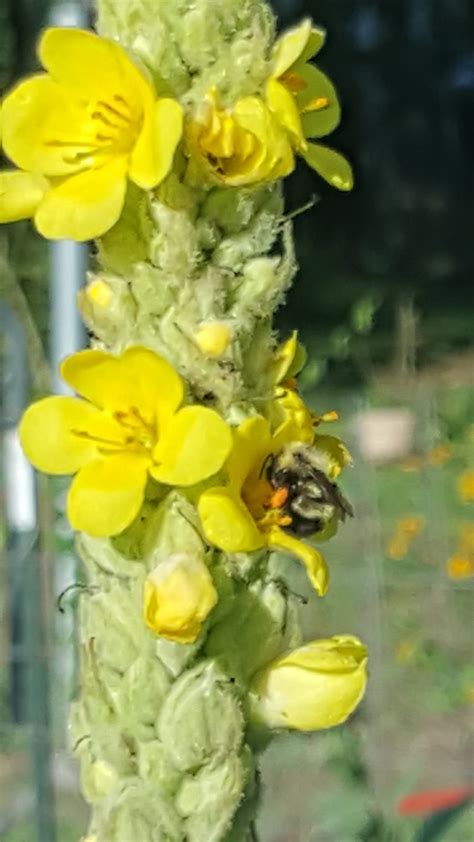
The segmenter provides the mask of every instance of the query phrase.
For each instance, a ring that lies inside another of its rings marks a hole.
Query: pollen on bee
[[[287,501],[289,494],[288,489],[284,487],[280,487],[273,493],[270,499],[270,508],[274,509],[278,509],[283,507]],[[291,523],[291,517],[290,520]]]

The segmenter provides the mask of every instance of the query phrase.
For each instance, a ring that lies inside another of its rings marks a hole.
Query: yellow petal
[[[231,485],[235,489],[240,491],[247,477],[254,472],[259,473],[264,459],[271,452],[271,442],[270,425],[267,419],[260,416],[254,416],[245,420],[233,433],[233,448],[226,465]]]
[[[312,22],[308,17],[297,26],[287,31],[276,41],[273,54],[273,66],[272,75],[275,79],[281,76],[295,64],[302,55],[309,41],[312,30]]]
[[[135,65],[124,48],[117,43],[85,30],[70,28],[50,28],[45,31],[39,43],[38,54],[43,65],[49,72],[52,78],[74,96],[99,99],[110,94],[126,99],[131,104],[141,101],[148,91],[152,90],[151,85]]]
[[[314,446],[322,459],[321,468],[331,480],[337,479],[345,467],[352,464],[352,458],[350,453],[347,448],[341,440],[335,436],[323,435],[317,434],[314,439]]]
[[[329,573],[324,558],[315,548],[292,536],[284,532],[276,526],[268,534],[268,543],[270,547],[287,552],[295,556],[301,560],[306,568],[308,576],[312,584],[316,591],[320,596],[324,596],[327,591],[329,582]]]
[[[279,82],[274,79],[270,79],[267,84],[266,89],[266,99],[270,109],[274,114],[276,118],[289,134],[294,145],[298,148],[305,145],[305,140],[299,111],[294,96]]]
[[[12,222],[32,217],[49,186],[47,181],[42,175],[13,170],[0,172],[0,223]]]
[[[286,444],[292,441],[298,441],[312,444],[314,439],[314,416],[298,393],[291,388],[278,387],[275,392],[275,396],[270,406],[270,411],[272,422],[277,428],[274,437],[275,452]]]
[[[345,721],[362,699],[367,684],[367,649],[357,638],[347,635],[311,642],[272,662],[254,678],[251,689],[251,695],[254,716],[271,728],[288,728],[305,731],[319,730],[335,726]]]
[[[229,488],[217,487],[205,491],[200,497],[198,508],[204,532],[209,543],[227,552],[250,552],[263,547],[265,542],[248,510],[237,493]]]
[[[292,171],[294,164],[294,159],[292,149],[286,133],[262,99],[258,97],[245,97],[236,103],[233,113],[234,118],[239,127],[255,136],[258,141],[255,151],[244,162],[236,156],[235,171],[229,166],[227,181],[234,184],[261,181],[282,177]],[[234,179],[228,180],[234,174]]]
[[[301,65],[307,62],[314,57],[320,51],[324,44],[326,39],[326,31],[319,27],[312,26],[311,32],[305,47],[301,54],[297,63],[299,72]]]
[[[119,534],[132,522],[138,513],[142,504],[147,477],[147,469],[150,461],[147,457],[132,453],[122,453],[92,461],[81,469],[73,481],[68,494],[68,517],[73,528],[87,533],[95,537],[107,537]]]
[[[44,472],[54,474],[72,474],[99,455],[98,442],[90,439],[85,433],[97,438],[121,442],[123,438],[122,432],[112,419],[108,419],[94,406],[76,398],[53,396],[34,403],[25,411],[19,429],[20,438],[25,454],[35,467]]]
[[[35,223],[38,230],[46,239],[72,239],[80,242],[99,237],[112,228],[120,216],[123,206],[126,188],[126,160],[122,157],[113,159],[104,166],[97,169],[91,169],[65,179],[62,183],[49,189],[35,216]]]
[[[334,187],[342,191],[350,191],[353,187],[353,174],[352,169],[349,163],[341,154],[330,148],[317,144],[308,143],[306,150],[301,152],[307,164],[312,168],[324,179]]]
[[[153,423],[157,415],[167,423],[182,401],[183,395],[183,384],[181,379],[169,363],[151,350],[138,346],[127,349],[121,357],[94,350],[83,351],[66,358],[61,367],[61,372],[64,379],[73,389],[96,405],[104,408],[111,412],[118,411],[126,412],[135,406],[148,423]]]
[[[150,189],[161,183],[171,169],[175,152],[182,135],[183,125],[183,109],[175,100],[163,98],[151,103],[145,110],[143,127],[131,155],[129,173],[130,179],[143,189]]]
[[[4,100],[2,111],[3,145],[6,154],[20,168],[50,176],[62,176],[77,172],[90,163],[90,155],[95,146],[85,121],[85,107],[67,96],[67,92],[45,74],[39,74],[19,84]]]
[[[185,486],[190,486],[211,476],[221,469],[232,447],[232,437],[230,429],[223,419],[213,410],[199,406],[188,406],[178,412],[159,436],[158,443],[153,453],[154,463],[151,472],[155,479],[166,484]]]
[[[278,347],[273,358],[271,373],[271,379],[274,384],[279,384],[286,378],[295,358],[298,346],[298,331],[293,331],[289,339],[287,340]]]
[[[144,611],[146,624],[155,634],[180,643],[193,643],[199,635],[203,623],[217,602],[217,594],[208,568],[200,558],[180,553],[171,556],[157,566],[146,579],[144,594]]]

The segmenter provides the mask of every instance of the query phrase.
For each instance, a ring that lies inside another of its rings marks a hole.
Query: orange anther
[[[310,113],[322,110],[330,106],[330,100],[326,97],[318,97],[311,100],[302,110],[303,113]]]
[[[280,77],[280,81],[283,83],[285,87],[293,93],[299,93],[304,90],[308,86],[305,80],[302,76],[295,72],[287,72]]]

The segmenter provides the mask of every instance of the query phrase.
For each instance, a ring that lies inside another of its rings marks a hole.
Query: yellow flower
[[[95,536],[110,536],[122,532],[137,515],[142,504],[148,475],[167,485],[190,486],[211,476],[222,467],[233,444],[230,430],[218,413],[200,406],[180,407],[183,399],[183,382],[168,362],[146,348],[136,347],[127,349],[119,358],[97,350],[85,350],[64,360],[61,370],[64,380],[86,400],[70,397],[49,397],[30,405],[21,422],[20,437],[26,455],[39,470],[53,474],[76,474],[68,494],[68,516],[73,527]]]
[[[312,585],[320,595],[325,595],[328,585],[328,572],[324,559],[319,552],[290,533],[292,518],[285,509],[287,494],[283,488],[275,489],[264,476],[265,466],[270,456],[280,452],[285,445],[295,441],[295,427],[291,421],[282,425],[272,436],[270,422],[261,416],[255,416],[245,420],[234,433],[234,446],[227,462],[229,482],[227,486],[209,488],[200,497],[199,510],[204,532],[210,543],[227,552],[251,552],[266,547],[287,552],[299,558],[305,565]],[[333,482],[346,462],[345,449],[339,449],[340,441],[327,436],[319,436],[317,442],[319,451],[327,466],[326,474]]]
[[[448,561],[446,565],[446,569],[449,577],[454,580],[461,580],[474,576],[474,565],[472,561],[468,556],[461,553],[455,553]]]
[[[217,595],[209,570],[202,560],[186,554],[175,554],[157,566],[149,575],[145,583],[144,598],[144,610],[146,623],[151,630],[158,635],[184,644],[194,642],[200,633],[202,625],[217,602]]]
[[[340,120],[340,108],[335,88],[325,74],[309,62],[323,46],[325,36],[324,31],[314,28],[310,20],[306,19],[298,26],[284,33],[275,43],[271,76],[267,83],[265,94],[268,106],[287,133],[293,147],[318,174],[336,188],[347,191],[353,188],[353,171],[346,159],[336,151],[320,144],[310,143],[308,139],[325,137],[336,128]]]
[[[188,123],[186,130],[190,160],[187,179],[196,184],[205,179],[232,186],[243,186],[275,180],[289,174],[294,169],[294,157],[291,145],[285,132],[261,98],[257,96],[247,97],[237,101],[232,109],[224,109],[218,105],[216,93],[213,89],[208,95],[199,112]]]
[[[306,360],[306,352],[304,347],[298,340],[298,331],[293,331],[290,338],[277,347],[272,363],[271,374],[273,383],[280,384],[290,381],[301,371],[305,364]]]
[[[183,115],[181,106],[170,98],[157,98],[151,83],[119,44],[83,30],[53,28],[44,33],[39,44],[39,57],[47,73],[36,75],[20,83],[5,99],[2,112],[4,149],[7,155],[23,172],[8,172],[0,175],[0,221],[8,221],[33,216],[39,232],[49,238],[70,238],[80,241],[101,236],[117,222],[123,207],[128,178],[144,190],[156,187],[170,171],[175,151],[182,134]]]
[[[275,660],[254,678],[251,689],[251,699],[254,718],[272,728],[285,728],[308,731],[330,728],[344,722],[360,702],[364,694],[367,680],[367,648],[354,636],[337,636],[329,639],[313,641]]]
[[[474,502],[474,470],[467,470],[458,477],[457,485],[459,498],[464,503]]]

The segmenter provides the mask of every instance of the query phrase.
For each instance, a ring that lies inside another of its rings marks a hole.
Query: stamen
[[[124,97],[118,94],[114,94],[112,98],[113,98],[114,102],[116,102],[123,106],[128,113],[129,115],[131,112],[131,110],[127,102],[124,98]]]
[[[307,84],[304,78],[297,73],[293,72],[287,72],[280,77],[280,81],[293,93],[299,93],[306,89]]]
[[[112,143],[114,140],[114,138],[100,133],[97,133],[95,137],[98,142],[103,143]]]
[[[63,155],[62,157],[64,162],[68,164],[79,164],[93,161],[93,153],[91,156],[91,152],[79,152],[74,155]]]
[[[333,422],[339,420],[339,415],[337,411],[333,410],[326,413],[320,416],[312,412],[312,420],[313,426],[317,426],[322,423]]]
[[[113,416],[120,425],[131,432],[131,436],[127,437],[127,442],[143,446],[148,449],[152,447],[156,437],[156,432],[152,423],[148,423],[137,407],[133,406],[128,411],[118,411],[114,412]]]
[[[97,106],[104,109],[108,114],[112,115],[120,120],[125,124],[130,124],[130,111],[126,103],[123,99],[114,96],[114,101],[118,101],[125,106],[128,112],[126,115],[122,111],[106,102],[102,101],[97,101]]]
[[[75,148],[80,147],[91,150],[96,148],[96,145],[93,143],[89,143],[78,141],[70,141],[50,140],[46,140],[44,143],[45,146],[52,148]]]
[[[313,99],[302,109],[302,113],[311,113],[322,110],[330,106],[330,102],[329,98],[325,97],[318,97]]]
[[[98,436],[95,436],[84,430],[71,429],[71,434],[76,436],[79,438],[90,441],[96,443],[103,444],[114,447],[124,447],[125,442],[106,438]]]
[[[92,119],[100,120],[104,125],[108,127],[120,131],[121,127],[107,118],[106,115],[99,111],[94,111],[91,115]]]
[[[276,510],[271,510],[262,517],[257,520],[257,523],[260,529],[264,530],[276,526],[286,527],[291,525],[292,521],[292,517],[286,513]]]

